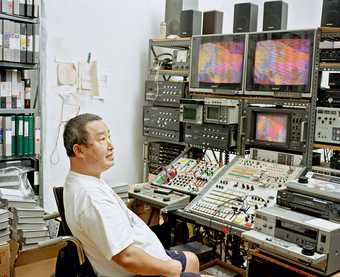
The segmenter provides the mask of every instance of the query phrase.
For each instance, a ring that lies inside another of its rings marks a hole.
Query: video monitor
[[[245,42],[245,35],[209,35],[205,36],[199,36],[193,37],[192,50],[192,62],[191,71],[190,88],[192,91],[213,92],[231,94],[239,93],[242,89]]]
[[[249,35],[246,94],[272,95],[283,94],[286,96],[307,97],[311,97],[311,75],[313,63],[313,53],[314,46],[315,30],[307,30],[305,31],[277,32],[258,33]]]
[[[256,114],[255,140],[260,141],[274,143],[287,144],[287,132],[288,114],[283,114],[263,113],[261,112]]]

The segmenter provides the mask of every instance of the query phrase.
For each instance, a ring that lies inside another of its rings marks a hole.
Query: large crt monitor
[[[193,37],[192,46],[192,62],[191,67],[190,90],[193,91],[206,93],[237,94],[242,93],[243,71],[244,63],[245,41],[245,35],[217,35],[195,36]]]
[[[247,108],[247,117],[246,144],[252,147],[254,147],[277,150],[286,150],[294,152],[303,152],[306,145],[306,137],[308,125],[308,118],[304,109],[289,108],[261,107],[256,107],[252,106]]]
[[[315,30],[305,30],[301,31],[269,32],[249,34],[248,47],[247,70],[247,77],[245,94],[250,95],[285,96],[292,97],[311,97],[311,93],[312,85],[311,76],[313,65]]]

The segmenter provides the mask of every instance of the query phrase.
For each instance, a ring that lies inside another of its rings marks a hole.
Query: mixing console
[[[163,171],[157,176],[153,182],[153,184],[163,187],[172,189],[178,191],[195,195],[199,193],[203,189],[207,183],[213,176],[219,166],[216,162],[202,160],[198,160],[185,158],[180,158],[171,165],[167,171]]]
[[[208,184],[199,196],[194,199],[185,209],[188,212],[200,215],[222,223],[226,223],[247,229],[253,228],[254,216],[256,210],[260,208],[274,205],[278,188],[284,188],[287,181],[297,178],[304,172],[304,168],[277,164],[249,159],[241,158],[235,158],[229,166],[225,166],[210,180]]]

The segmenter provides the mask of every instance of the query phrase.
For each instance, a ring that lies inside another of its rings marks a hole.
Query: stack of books
[[[43,218],[44,214],[44,210],[38,206],[34,199],[28,199],[23,197],[19,195],[13,195],[6,194],[2,194],[0,198],[0,203],[1,207],[10,211],[9,215],[10,219],[10,228],[11,238],[17,240],[19,244],[20,249],[25,249],[30,248],[36,246],[39,242],[50,239],[48,230],[47,225]]]
[[[128,202],[128,189],[129,185],[127,184],[117,184],[113,186],[112,187],[113,191],[123,200],[126,205]]]
[[[43,218],[44,214],[44,210],[36,205],[35,207],[25,208],[11,207],[10,210],[12,212],[11,229],[11,238],[18,241],[21,249],[25,249],[28,246],[36,245],[38,243],[50,239],[48,229],[46,223]]]
[[[9,241],[10,239],[10,234],[9,215],[9,211],[5,209],[0,209],[0,245],[5,243]]]

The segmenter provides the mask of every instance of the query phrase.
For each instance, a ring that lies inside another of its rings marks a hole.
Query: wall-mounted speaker
[[[340,27],[340,0],[323,0],[322,16],[321,23],[321,27]]]
[[[288,10],[288,3],[287,3],[283,1],[268,1],[264,3],[263,22],[263,31],[280,30],[286,30],[287,28]]]
[[[201,35],[202,25],[202,12],[195,10],[185,10],[181,12],[180,27],[180,36],[184,37],[188,37],[194,35]]]
[[[203,14],[203,34],[217,34],[222,33],[223,23],[223,13],[222,11],[218,11],[215,10],[211,11],[205,11]]]
[[[166,0],[165,15],[165,21],[167,25],[167,35],[179,35],[180,33],[180,22],[181,14],[182,10],[191,10],[189,9],[197,10],[198,8],[198,0]]]
[[[234,9],[234,20],[233,31],[234,33],[249,32],[256,32],[257,30],[258,11],[258,7],[256,4],[250,3],[238,3],[240,4],[235,4]]]

